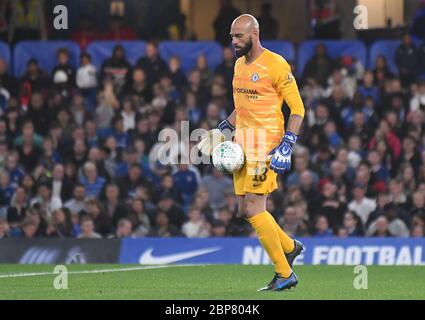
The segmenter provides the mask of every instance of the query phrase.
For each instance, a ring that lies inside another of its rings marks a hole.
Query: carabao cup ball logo
[[[255,73],[251,76],[251,80],[254,82],[258,81],[259,79],[259,75],[256,73]]]

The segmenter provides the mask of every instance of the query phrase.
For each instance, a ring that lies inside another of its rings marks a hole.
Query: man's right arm
[[[236,125],[236,109],[234,109],[232,113],[231,113],[227,119],[232,126],[235,127]]]

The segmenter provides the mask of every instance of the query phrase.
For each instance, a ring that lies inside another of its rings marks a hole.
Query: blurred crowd
[[[112,238],[153,236],[160,237],[180,236],[195,237],[253,236],[253,231],[244,218],[238,214],[231,176],[224,175],[209,165],[163,165],[158,160],[158,151],[165,142],[158,141],[159,131],[168,128],[180,133],[181,121],[188,120],[191,128],[213,129],[233,110],[232,81],[235,58],[232,48],[223,47],[222,63],[212,70],[204,56],[198,56],[196,68],[185,74],[176,55],[166,62],[160,57],[156,43],[148,42],[144,55],[132,66],[122,45],[115,46],[111,55],[97,71],[88,53],[81,54],[80,65],[76,70],[69,64],[70,54],[65,48],[57,50],[57,65],[49,75],[34,59],[29,60],[25,74],[19,79],[9,74],[7,64],[0,59],[0,238],[11,237],[31,238],[38,237]],[[416,47],[406,34],[395,57],[400,74],[392,74],[384,57],[378,57],[373,70],[368,70],[351,56],[331,60],[324,45],[319,45],[297,81],[305,104],[306,114],[298,144],[294,150],[292,171],[278,177],[278,189],[268,198],[267,209],[291,236],[337,237],[368,236],[423,237],[425,221],[425,82],[422,76],[425,69],[425,46]],[[181,151],[177,146],[170,151],[177,157]],[[283,106],[284,114],[288,117],[288,108]]]

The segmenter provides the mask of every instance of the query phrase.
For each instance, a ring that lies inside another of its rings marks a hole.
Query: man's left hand
[[[268,154],[273,156],[272,157],[270,165],[270,169],[271,169],[278,174],[284,173],[285,171],[289,171],[291,167],[291,163],[292,147],[296,143],[297,137],[296,135],[290,132],[287,132],[279,145]]]

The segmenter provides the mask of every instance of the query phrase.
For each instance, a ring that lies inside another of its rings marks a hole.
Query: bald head
[[[257,48],[260,46],[259,37],[259,24],[257,20],[254,16],[247,14],[243,14],[236,18],[233,22],[231,26],[230,35],[232,39],[232,44],[235,50],[236,56],[239,57],[246,55],[250,52],[253,47]]]
[[[254,29],[259,30],[259,24],[256,18],[253,16],[249,14],[243,14],[236,18],[232,23],[231,28],[239,28],[243,29],[247,31],[251,31]]]

